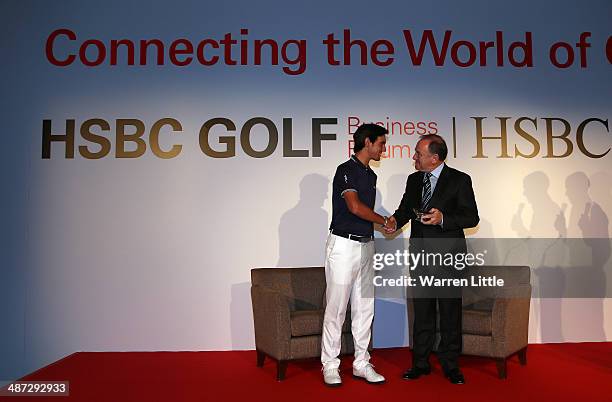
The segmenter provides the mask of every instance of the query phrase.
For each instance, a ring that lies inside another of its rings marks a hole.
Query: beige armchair
[[[257,357],[257,366],[262,367],[266,356],[273,358],[277,363],[277,380],[284,380],[288,361],[319,357],[321,352],[321,337],[325,304],[325,275],[323,266],[310,268],[261,268],[251,270],[251,290]],[[341,354],[352,354],[354,349],[351,331],[350,311],[349,310],[343,327]]]
[[[531,291],[530,278],[530,268],[525,266],[483,266],[470,268],[470,275],[494,276],[504,279],[505,287],[492,287],[476,292],[464,289],[463,298],[462,331],[463,335],[463,354],[489,357],[496,360],[499,378],[503,379],[507,377],[506,360],[517,353],[521,365],[525,365],[527,360],[528,332]],[[408,298],[407,304],[409,327],[410,348],[412,347],[413,333],[414,311],[412,300]],[[439,341],[439,332],[434,349],[436,351]]]

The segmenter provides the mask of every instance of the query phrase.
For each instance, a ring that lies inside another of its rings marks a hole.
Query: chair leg
[[[277,381],[281,381],[284,380],[287,366],[287,361],[283,360],[279,360],[277,363]]]
[[[265,353],[258,350],[257,351],[257,367],[262,367],[264,364],[265,357]]]
[[[522,365],[526,365],[527,363],[527,347],[522,348],[524,349],[519,350],[518,355],[520,364]]]
[[[507,379],[507,375],[506,358],[497,358],[499,359],[495,359],[497,367],[499,380],[500,379]]]

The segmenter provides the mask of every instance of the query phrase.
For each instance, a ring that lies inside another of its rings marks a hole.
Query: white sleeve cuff
[[[355,189],[349,188],[351,189],[346,189],[342,191],[340,195],[343,197],[346,192],[357,192],[357,190]]]

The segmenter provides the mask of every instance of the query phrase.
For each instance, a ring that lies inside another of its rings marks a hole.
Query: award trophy
[[[420,222],[422,222],[422,216],[428,212],[417,208],[413,208],[413,212],[415,213],[416,217],[416,219]]]

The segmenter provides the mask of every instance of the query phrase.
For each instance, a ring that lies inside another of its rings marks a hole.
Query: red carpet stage
[[[529,346],[527,366],[520,366],[516,355],[508,363],[508,379],[498,380],[495,362],[483,358],[463,357],[461,361],[467,383],[463,385],[452,385],[444,379],[434,357],[434,373],[415,381],[407,381],[400,378],[410,359],[409,348],[379,349],[374,351],[372,360],[378,370],[388,378],[385,385],[369,385],[351,377],[351,357],[344,358],[342,366],[343,386],[339,388],[328,388],[323,385],[319,364],[315,359],[289,364],[284,382],[275,381],[276,363],[267,359],[263,368],[256,367],[255,351],[197,352],[171,352],[75,353],[27,376],[22,380],[68,380],[70,384],[70,397],[13,397],[0,399],[20,401],[104,401],[108,402],[135,401],[328,401],[454,401],[610,401],[612,397],[612,343],[581,343],[577,344],[538,344]]]

